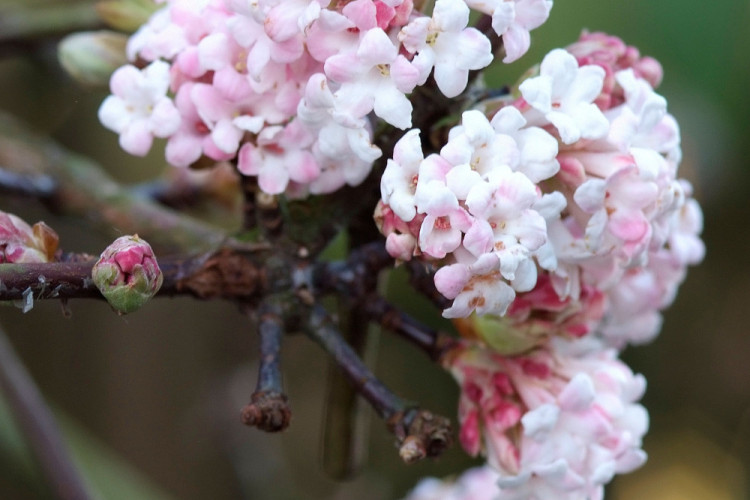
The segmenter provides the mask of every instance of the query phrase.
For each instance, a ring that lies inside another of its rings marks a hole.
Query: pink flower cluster
[[[121,148],[136,156],[148,153],[154,138],[166,138],[166,160],[177,167],[189,166],[204,157],[217,161],[236,159],[238,169],[245,175],[257,176],[261,190],[271,194],[285,193],[296,197],[333,191],[346,184],[356,185],[365,178],[381,152],[372,142],[372,113],[390,125],[403,129],[411,126],[412,105],[406,96],[433,74],[439,89],[448,97],[458,96],[466,88],[469,71],[485,68],[493,59],[488,38],[469,25],[469,6],[462,0],[437,0],[430,17],[414,9],[412,0],[356,0],[331,4],[318,0],[261,0],[253,3],[236,0],[167,0],[166,5],[132,36],[127,47],[129,59],[148,65],[141,69],[131,64],[117,70],[111,78],[111,95],[103,103],[98,114],[103,124],[120,135]],[[517,57],[528,49],[528,32],[546,20],[552,2],[547,0],[500,1],[487,12],[498,18],[493,24]],[[488,11],[487,3],[477,3],[478,10]]]
[[[407,260],[413,255],[444,262],[434,278],[439,291],[455,303],[443,313],[447,317],[466,317],[475,309],[479,314],[503,315],[517,292],[532,290],[537,280],[537,261],[542,268],[553,269],[555,264],[543,250],[549,246],[546,220],[557,217],[564,206],[564,197],[558,193],[543,194],[536,183],[554,175],[559,168],[556,158],[557,143],[552,135],[537,127],[525,127],[526,121],[517,109],[509,106],[502,109],[490,121],[478,110],[464,112],[461,125],[451,129],[448,141],[439,153],[423,158],[417,129],[408,132],[395,147],[393,160],[389,160],[381,182],[382,201],[376,213],[376,219],[387,238],[387,249],[396,258]]]
[[[669,305],[688,265],[701,261],[704,250],[698,235],[702,224],[700,211],[687,182],[676,177],[680,157],[679,130],[673,117],[666,112],[666,99],[655,93],[650,82],[658,82],[662,74],[657,62],[640,56],[617,39],[601,34],[586,34],[568,50],[555,49],[545,57],[536,74],[519,84],[516,98],[480,103],[481,110],[466,111],[440,152],[423,157],[418,130],[409,131],[396,146],[381,181],[381,201],[375,215],[390,254],[403,261],[416,257],[436,263],[435,287],[454,303],[442,313],[447,318],[463,318],[475,314],[499,316],[511,328],[577,337],[596,331],[616,346],[649,340],[658,331],[660,310]]]
[[[649,424],[645,410],[638,403],[646,384],[617,359],[619,348],[653,339],[661,325],[661,311],[671,303],[688,267],[703,259],[702,215],[688,182],[677,177],[681,156],[679,127],[656,89],[662,78],[661,65],[614,37],[588,32],[567,49],[554,49],[509,95],[485,100],[464,111],[439,151],[427,151],[421,141],[427,131],[412,128],[411,93],[431,76],[440,92],[451,99],[465,92],[470,72],[484,68],[494,60],[489,39],[469,24],[470,8],[491,16],[493,30],[502,37],[506,63],[518,59],[529,49],[529,32],[547,20],[552,0],[436,0],[429,16],[415,9],[413,0],[356,0],[330,3],[319,0],[169,0],[129,41],[128,54],[133,63],[112,74],[110,95],[98,111],[103,124],[119,134],[122,148],[135,155],[147,154],[155,138],[166,139],[166,161],[181,168],[203,160],[234,161],[242,174],[256,177],[263,192],[297,197],[328,193],[363,181],[382,152],[375,144],[376,119],[406,132],[396,144],[382,176],[375,218],[391,256],[400,260],[421,259],[435,266],[435,288],[453,303],[443,311],[466,337],[445,362],[461,387],[459,410],[461,444],[471,455],[484,454],[491,468],[478,469],[449,488],[433,481],[419,487],[411,498],[599,499],[614,474],[632,471],[646,460],[640,441]]]
[[[661,79],[661,66],[618,39],[599,33],[585,33],[574,46],[550,51],[534,74],[519,84],[511,96],[480,103],[478,110],[466,111],[441,151],[424,159],[416,132],[408,132],[397,146],[384,174],[376,216],[391,255],[402,260],[420,258],[436,265],[435,287],[454,303],[443,312],[468,339],[444,362],[460,385],[460,441],[469,454],[487,456],[489,468],[475,470],[452,485],[427,480],[410,495],[410,500],[468,498],[467,492],[491,488],[496,499],[600,499],[611,477],[637,468],[647,459],[640,442],[648,427],[648,413],[637,403],[645,389],[645,381],[616,358],[626,344],[648,342],[659,332],[662,312],[673,300],[688,267],[703,259],[702,215],[689,183],[676,176],[681,157],[679,128],[667,110],[665,99],[653,90]]]
[[[630,472],[644,463],[647,457],[641,449],[641,441],[648,427],[648,416],[645,409],[637,403],[645,389],[645,380],[619,361],[615,350],[579,345],[557,339],[549,345],[523,356],[505,357],[490,349],[469,343],[462,346],[450,363],[450,369],[461,387],[459,414],[461,424],[460,441],[469,454],[484,453],[492,470],[476,471],[458,483],[467,489],[472,484],[490,498],[521,500],[531,498],[602,499],[605,486],[615,474]],[[418,487],[410,499],[473,498],[453,494],[456,488],[437,488],[429,482]],[[433,496],[426,495],[429,487]]]

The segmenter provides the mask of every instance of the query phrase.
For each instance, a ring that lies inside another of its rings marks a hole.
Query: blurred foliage
[[[652,459],[643,469],[613,482],[611,499],[750,499],[747,477],[750,460],[750,347],[746,315],[750,293],[750,239],[744,225],[750,212],[747,132],[750,128],[750,62],[746,53],[750,44],[750,4],[745,0],[630,0],[568,0],[555,3],[549,22],[532,33],[532,51],[515,64],[494,69],[489,80],[496,84],[511,83],[552,48],[571,44],[583,29],[613,33],[663,63],[666,76],[660,90],[682,127],[684,158],[680,174],[692,180],[706,216],[707,261],[691,271],[673,307],[666,313],[663,333],[652,345],[628,349],[624,356],[634,370],[645,374],[650,384],[644,402],[652,415],[652,428],[644,444]],[[368,463],[356,479],[338,484],[322,474],[318,462],[325,391],[326,362],[320,350],[304,337],[289,337],[283,350],[285,378],[294,414],[291,429],[283,435],[266,435],[240,426],[237,415],[254,387],[256,341],[250,327],[231,305],[164,299],[125,319],[115,317],[103,303],[72,303],[73,319],[64,320],[57,303],[38,304],[27,316],[12,308],[0,309],[0,317],[44,392],[57,406],[177,498],[349,499],[397,499],[423,475],[448,475],[475,463],[456,447],[438,461],[406,467],[399,463],[391,438],[378,418],[370,418]],[[105,94],[75,86],[56,65],[54,44],[42,44],[27,52],[2,54],[0,61],[0,108],[7,109],[72,149],[103,163],[122,182],[140,182],[163,172],[163,154],[158,144],[146,159],[132,159],[118,148],[117,137],[96,124],[96,110]],[[455,415],[457,389],[449,377],[403,341],[384,334],[378,337],[376,372],[399,393],[445,415]],[[0,481],[2,498],[25,498],[39,488],[32,479],[33,465],[6,419],[0,418]],[[15,199],[1,199],[0,207],[36,221],[43,218],[61,234],[61,244],[68,250],[98,252],[106,243],[75,222],[48,215],[38,205]],[[89,452],[90,460],[81,460],[93,485],[131,475],[119,460],[111,462]],[[410,291],[398,271],[387,284],[411,312],[432,323],[438,315]],[[116,496],[127,491],[125,486],[101,490],[102,498],[147,498],[146,493]],[[74,449],[89,441],[68,434]]]
[[[118,500],[168,500],[169,496],[147,481],[134,469],[110,451],[68,417],[57,412],[56,418],[66,439],[66,443],[77,466],[84,474],[84,478],[95,498]],[[23,439],[4,400],[0,398],[0,464],[4,473],[0,476],[0,498],[53,498],[52,494],[46,489],[37,469],[34,460]]]

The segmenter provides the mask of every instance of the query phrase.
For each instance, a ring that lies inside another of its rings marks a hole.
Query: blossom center
[[[451,225],[450,220],[448,216],[442,216],[435,219],[434,228],[440,230],[446,230],[451,229]]]
[[[389,77],[390,75],[390,66],[387,64],[379,64],[376,66],[380,73],[383,77]]]
[[[199,120],[194,124],[194,128],[197,133],[203,135],[210,133],[210,129],[209,128],[204,122]]]
[[[237,59],[234,65],[235,70],[239,73],[246,73],[247,69],[247,53],[244,51],[242,51],[237,55]]]

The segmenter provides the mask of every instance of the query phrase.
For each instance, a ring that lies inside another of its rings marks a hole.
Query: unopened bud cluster
[[[102,294],[116,311],[122,314],[133,312],[143,306],[161,287],[163,280],[163,275],[159,267],[150,245],[136,235],[132,236],[123,236],[117,239],[104,250],[92,269],[92,279]]]

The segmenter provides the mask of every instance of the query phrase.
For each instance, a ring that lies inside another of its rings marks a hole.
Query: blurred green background
[[[398,499],[423,475],[448,475],[477,462],[467,459],[457,446],[440,460],[402,466],[383,423],[372,415],[367,420],[366,459],[360,474],[348,482],[332,482],[321,470],[319,449],[325,405],[326,360],[318,348],[302,336],[286,339],[283,352],[285,382],[294,413],[291,429],[281,435],[266,435],[240,425],[238,415],[255,385],[256,338],[248,324],[232,305],[180,299],[163,299],[128,317],[117,317],[103,303],[72,302],[72,319],[64,318],[59,303],[39,303],[27,315],[12,307],[0,308],[0,320],[49,401],[66,420],[66,431],[103,498],[258,499]],[[704,211],[707,258],[701,266],[691,270],[674,306],[666,313],[663,333],[652,345],[629,349],[623,357],[650,382],[645,401],[653,422],[644,444],[651,459],[643,469],[614,481],[608,499],[747,499],[750,458],[750,335],[746,313],[750,311],[750,195],[750,171],[747,167],[750,125],[750,4],[745,0],[629,0],[571,0],[557,2],[547,24],[532,33],[532,50],[517,63],[492,72],[497,82],[510,83],[551,49],[574,42],[582,29],[613,33],[663,63],[665,78],[660,90],[681,125],[684,156],[680,174],[692,181]],[[97,124],[96,111],[105,93],[76,87],[58,68],[52,44],[31,49],[0,46],[0,109],[11,112],[73,150],[97,159],[118,179],[127,183],[147,180],[163,168],[159,146],[145,159],[133,159],[119,149],[116,137]],[[457,392],[451,379],[408,345],[390,336],[374,334],[376,372],[398,392],[442,414],[454,417]],[[14,445],[0,450],[0,498],[44,498],[43,489],[35,485],[34,466],[24,456],[1,405],[0,440]],[[20,215],[30,222],[43,219],[59,232],[65,250],[98,252],[108,241],[91,233],[81,221],[51,216],[38,205],[13,198],[0,198],[0,209]],[[408,307],[427,315],[418,300]],[[389,286],[403,287],[396,276]],[[0,0],[0,9],[11,2]]]

